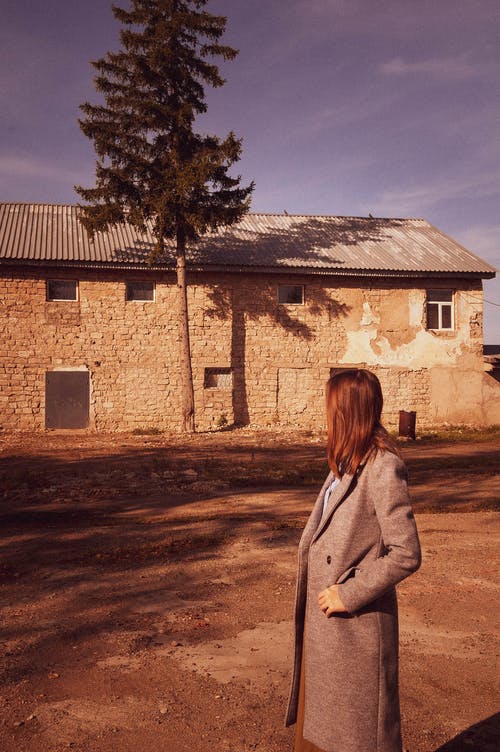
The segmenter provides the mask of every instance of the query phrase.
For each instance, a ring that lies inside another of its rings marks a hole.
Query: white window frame
[[[279,305],[305,305],[305,285],[301,284],[296,285],[290,284],[279,284],[277,288],[277,301]],[[280,290],[283,288],[301,288],[301,301],[296,303],[294,302],[282,302],[280,299]]]
[[[79,298],[79,284],[78,280],[63,278],[51,277],[46,279],[46,302],[59,302],[63,301],[74,302],[78,302]],[[49,282],[62,282],[66,283],[71,282],[75,284],[75,297],[69,298],[58,298],[49,296]]]
[[[430,331],[438,331],[451,332],[455,330],[455,315],[454,311],[455,291],[447,288],[446,292],[451,292],[451,301],[429,301],[428,298],[429,292],[438,293],[442,291],[437,288],[428,288],[426,291],[426,329]],[[427,325],[428,319],[428,305],[435,305],[438,309],[438,327],[430,327]],[[450,313],[450,327],[445,327],[442,325],[443,317],[443,307],[449,307]]]

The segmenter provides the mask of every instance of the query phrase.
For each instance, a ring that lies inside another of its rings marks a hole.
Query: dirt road
[[[165,446],[159,438],[121,437],[119,446],[84,439],[6,442],[0,460],[0,475],[3,479],[1,575],[3,672],[0,690],[0,749],[6,752],[56,752],[71,749],[93,752],[200,752],[208,748],[218,752],[284,752],[292,749],[293,730],[282,727],[290,671],[291,625],[297,541],[315,495],[317,478],[325,471],[321,447],[313,436],[305,445],[284,438],[280,444],[257,437],[225,443],[195,442]],[[498,637],[493,608],[498,592],[494,561],[500,535],[498,517],[492,510],[500,497],[496,443],[406,448],[424,559],[420,571],[399,586],[401,649],[401,686],[405,747],[412,752],[486,752],[499,748],[495,724],[495,645]],[[251,484],[237,487],[248,475]],[[293,475],[294,487],[283,482]],[[445,515],[425,510],[449,510]]]

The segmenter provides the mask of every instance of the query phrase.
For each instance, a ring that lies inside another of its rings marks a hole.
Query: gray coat
[[[329,474],[318,496],[299,543],[295,612],[295,645],[293,674],[285,726],[296,722],[304,628],[306,621],[305,658],[305,681],[306,691],[303,736],[325,752],[401,752],[400,716],[398,686],[398,618],[395,585],[417,569],[421,561],[420,544],[408,494],[406,466],[397,456],[389,452],[380,452],[354,475],[345,475],[330,495],[325,513],[322,519],[323,496],[334,475]],[[318,605],[318,592],[335,583],[339,585],[339,595],[349,613],[337,613],[327,618]]]

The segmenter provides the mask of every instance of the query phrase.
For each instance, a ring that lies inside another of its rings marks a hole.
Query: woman
[[[407,472],[397,448],[380,422],[383,402],[381,387],[376,376],[363,368],[338,372],[327,383],[328,462],[331,470],[320,492],[299,543],[295,615],[295,661],[286,721],[287,726],[297,722],[295,752],[398,752],[402,751],[398,686],[398,623],[395,585],[417,569],[421,560],[420,546],[407,488]]]

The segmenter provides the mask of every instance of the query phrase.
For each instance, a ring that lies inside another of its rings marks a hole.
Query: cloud
[[[454,57],[449,57],[433,58],[409,62],[400,57],[397,57],[383,63],[379,66],[379,70],[383,75],[400,77],[412,75],[424,75],[435,79],[448,80],[452,79],[461,80],[467,79],[482,75],[483,71],[483,66],[472,63],[468,60],[466,54]]]
[[[477,39],[477,33],[485,28],[491,28],[498,11],[498,0],[463,0],[459,3],[455,0],[418,0],[379,0],[375,3],[371,0],[290,0],[287,4],[287,14],[309,26],[313,25],[318,35],[327,35],[332,33],[352,36],[357,42],[361,36],[374,36],[378,39],[406,41],[411,44],[417,36],[430,40],[434,39],[437,32],[447,40],[463,49],[468,40]],[[283,4],[281,0],[267,0],[279,6]]]
[[[476,225],[460,231],[457,236],[464,245],[496,267],[500,269],[500,225],[493,226],[489,225]]]
[[[315,107],[311,104],[301,110],[293,122],[290,122],[285,135],[280,134],[280,139],[312,138],[329,131],[330,133],[339,132],[354,125],[367,122],[372,123],[379,117],[391,111],[397,105],[398,93],[392,89],[382,89],[376,86],[361,86],[347,97],[338,95],[338,100],[332,103],[327,102]],[[375,155],[370,155],[370,161],[374,161]]]
[[[48,181],[53,181],[73,184],[78,182],[82,177],[82,170],[75,169],[30,155],[22,155],[16,156],[0,154],[0,181],[6,185],[11,181],[42,178]]]
[[[459,176],[451,174],[446,177],[424,183],[408,189],[396,189],[383,192],[372,204],[377,207],[377,212],[400,215],[421,215],[424,210],[428,210],[445,201],[463,199],[492,197],[500,195],[500,189],[497,172],[484,172]]]

